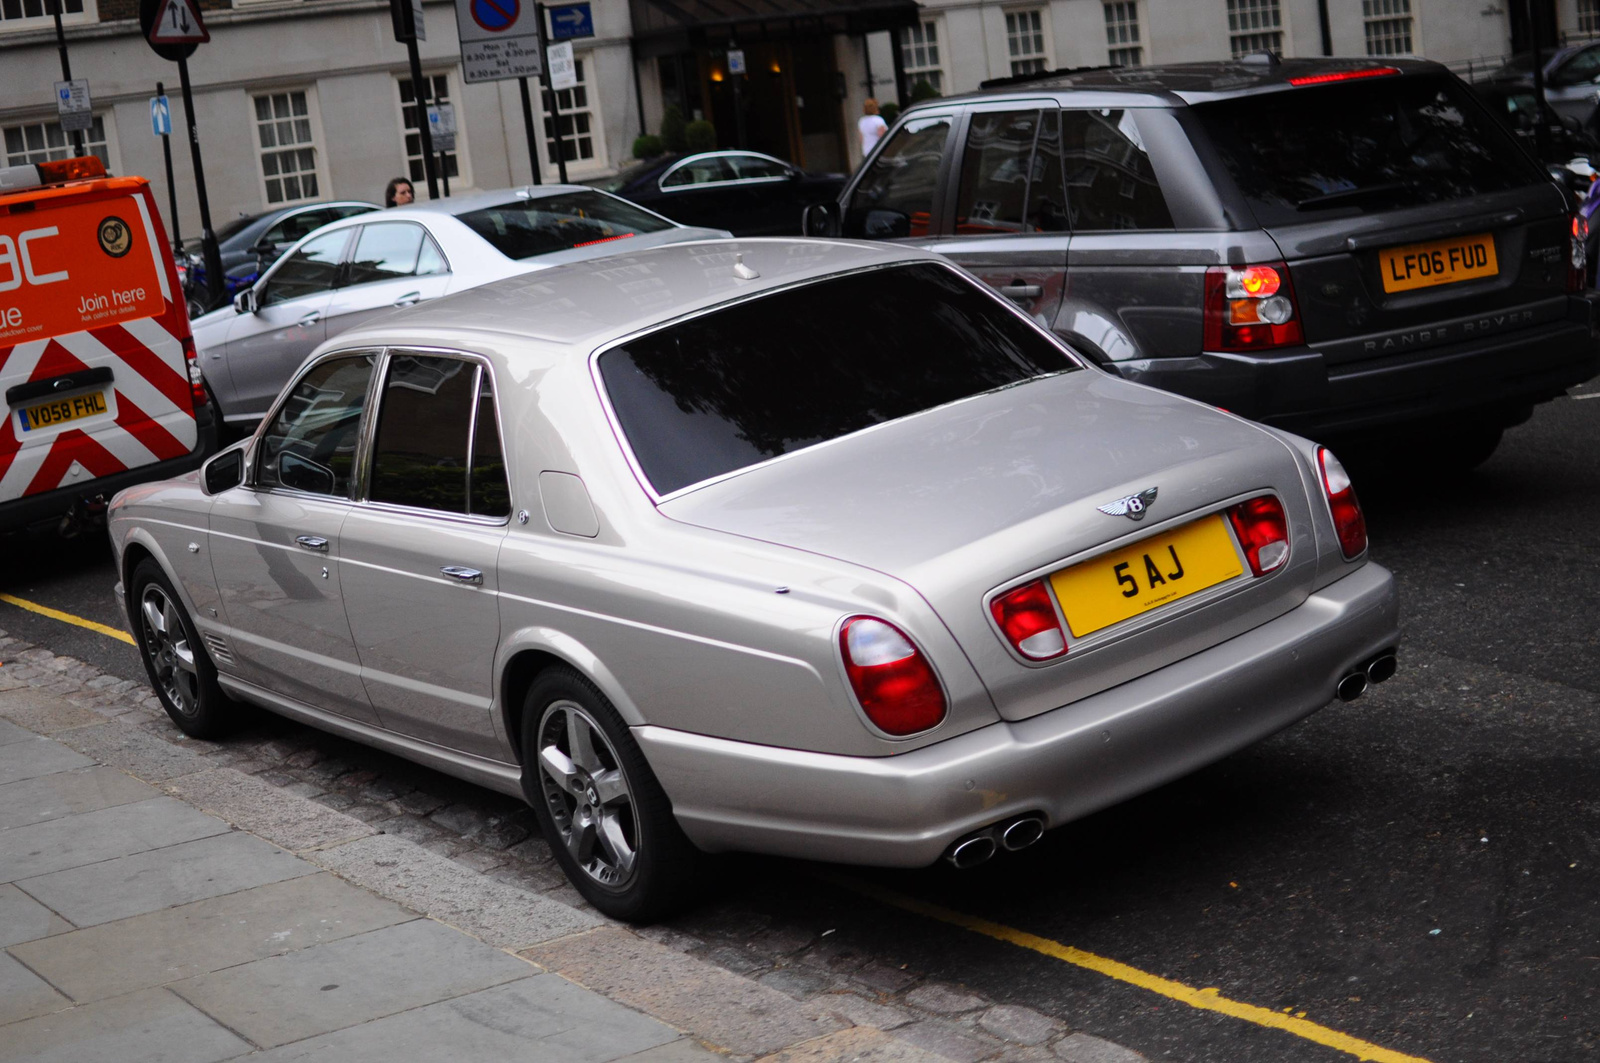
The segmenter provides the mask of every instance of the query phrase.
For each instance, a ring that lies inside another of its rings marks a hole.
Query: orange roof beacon
[[[0,534],[50,520],[70,531],[123,487],[193,469],[216,449],[218,427],[198,365],[173,255],[146,179],[107,176],[100,159],[90,156],[0,169],[0,384],[7,410],[0,428]]]

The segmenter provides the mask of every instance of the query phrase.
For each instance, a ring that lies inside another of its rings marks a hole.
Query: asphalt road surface
[[[993,924],[1025,945],[995,939],[828,877],[834,870],[779,860],[732,860],[723,893],[677,923],[710,938],[754,912],[769,926],[828,927],[833,946],[1038,1010],[1160,1060],[1239,1063],[1351,1061],[1351,1051],[1183,1002],[1050,955],[1052,943],[1125,964],[1136,974],[1204,990],[1432,1063],[1561,1063],[1600,1058],[1600,550],[1600,388],[1588,386],[1537,411],[1476,474],[1453,478],[1401,454],[1356,472],[1377,561],[1393,569],[1401,582],[1404,638],[1399,676],[1350,705],[1334,704],[1291,730],[1162,789],[1051,833],[1036,847],[964,873],[941,867],[911,873],[845,869],[850,880]],[[120,628],[108,552],[100,534],[68,543],[40,536],[0,542],[0,592]],[[125,677],[143,678],[133,648],[102,635],[0,603],[0,628]]]

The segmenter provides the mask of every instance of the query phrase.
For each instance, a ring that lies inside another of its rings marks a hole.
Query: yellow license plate
[[[108,409],[104,391],[95,391],[72,397],[23,408],[17,411],[20,429],[24,432],[107,413]]]
[[[1481,234],[1447,240],[1384,249],[1379,252],[1380,267],[1385,293],[1392,293],[1498,275],[1498,268],[1493,234]]]
[[[1221,515],[1214,515],[1052,574],[1050,579],[1074,638],[1078,638],[1241,575],[1242,561]]]

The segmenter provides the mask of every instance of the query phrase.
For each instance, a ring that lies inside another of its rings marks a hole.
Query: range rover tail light
[[[992,614],[1008,642],[1027,659],[1039,661],[1053,659],[1067,653],[1066,639],[1044,580],[1035,580],[993,599],[990,606]]]
[[[1278,262],[1237,267],[1210,267],[1205,275],[1204,344],[1206,351],[1254,351],[1303,344],[1303,335],[1292,284],[1286,263]]]
[[[1348,473],[1331,451],[1319,446],[1317,453],[1319,469],[1323,485],[1343,554],[1346,559],[1354,559],[1366,550],[1368,542],[1364,516]]]
[[[1287,524],[1282,505],[1276,497],[1267,495],[1251,499],[1228,508],[1227,512],[1253,574],[1259,577],[1281,568],[1288,559],[1290,551]]]
[[[947,711],[945,696],[931,665],[907,636],[894,625],[872,616],[851,616],[839,630],[840,649],[847,677],[860,705],[874,725],[889,735],[904,736],[928,730],[943,720]]]

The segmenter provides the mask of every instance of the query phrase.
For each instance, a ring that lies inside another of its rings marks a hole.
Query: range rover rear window
[[[739,303],[655,332],[599,356],[598,367],[620,425],[646,478],[661,495],[761,461],[963,398],[1078,366],[1069,355],[1001,304],[946,267],[920,263],[828,279]]]
[[[1547,178],[1455,79],[1441,75],[1371,78],[1196,105],[1193,109],[1204,125],[1236,185],[1253,207],[1261,224],[1271,226],[1332,216],[1372,214],[1399,208],[1460,199],[1548,182]]]

